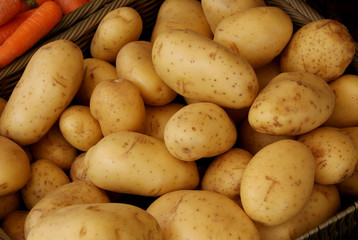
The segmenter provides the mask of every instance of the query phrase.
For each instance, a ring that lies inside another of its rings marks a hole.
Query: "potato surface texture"
[[[195,163],[182,161],[176,158],[170,154],[161,140],[140,133],[128,131],[119,131],[106,136],[94,146],[88,150],[85,156],[85,164],[87,168],[87,178],[93,183],[100,188],[115,192],[133,194],[147,196],[159,196],[167,192],[180,189],[191,189],[196,187],[199,182],[199,176],[197,167]]]
[[[264,224],[268,226],[273,226],[281,224],[293,217],[300,212],[310,197],[314,185],[315,167],[315,159],[310,149],[302,143],[295,140],[285,139],[273,143],[266,146],[254,155],[246,167],[242,177],[241,184],[240,193],[242,205],[245,211],[253,220]]]
[[[157,219],[162,230],[164,240],[173,240],[188,239],[192,240],[203,239],[230,240],[236,239],[255,240],[261,239],[259,233],[253,222],[242,209],[242,208],[229,198],[219,193],[205,190],[180,190],[167,193],[155,200],[146,210]]]
[[[234,123],[227,114],[224,109],[216,104],[207,102],[199,102],[187,105],[176,112],[168,121],[164,130],[164,142],[169,152],[175,157],[184,161],[194,161],[206,157],[214,157],[227,151],[235,144],[237,137],[236,127]]]
[[[153,45],[152,56],[154,67],[159,76],[168,86],[181,95],[185,97],[201,101],[207,101],[212,102],[224,107],[235,108],[243,108],[251,105],[258,92],[259,85],[256,75],[251,65],[243,58],[235,54],[225,47],[193,31],[177,29],[172,29],[161,33],[155,40]]]
[[[0,119],[0,134],[9,138],[21,145],[27,145],[35,143],[45,135],[56,121],[64,109],[69,105],[76,93],[82,81],[83,63],[83,56],[80,48],[73,43],[67,40],[58,40],[49,43],[41,47],[32,57],[26,67],[21,77],[13,91],[4,109]]]
[[[154,217],[144,210],[132,205],[117,203],[98,203],[96,204],[81,204],[67,207],[60,209],[40,223],[30,231],[27,237],[28,240],[67,239],[84,239],[82,240],[100,239],[117,240],[115,239],[138,240],[161,240],[163,239],[160,227],[158,223]]]

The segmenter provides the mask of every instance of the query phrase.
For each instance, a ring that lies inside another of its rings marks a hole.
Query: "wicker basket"
[[[150,35],[155,23],[157,13],[161,4],[165,0],[94,0],[73,12],[65,16],[57,26],[36,45],[21,57],[17,59],[6,67],[0,70],[0,97],[7,99],[10,95],[30,58],[39,47],[48,42],[59,39],[66,39],[75,42],[82,50],[85,56],[89,56],[89,50],[90,42],[99,23],[106,14],[112,10],[120,7],[127,6],[135,8],[140,14],[143,20],[143,31],[141,39],[150,39]],[[344,201],[341,212],[325,222],[297,238],[301,240],[355,239],[358,239],[358,201],[350,199]],[[314,20],[324,18],[302,0],[265,0],[267,5],[280,7],[291,17],[296,29]],[[355,73],[358,73],[358,44],[356,43],[356,54],[349,68]],[[0,227],[0,240],[11,240],[1,228]]]

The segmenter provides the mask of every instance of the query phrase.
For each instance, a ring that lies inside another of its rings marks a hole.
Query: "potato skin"
[[[23,240],[25,239],[24,232],[24,223],[26,218],[28,214],[28,210],[15,210],[8,215],[3,219],[1,227],[12,240]]]
[[[15,192],[11,193],[10,193],[6,195],[0,196],[0,220],[2,220],[12,212],[20,209],[22,202],[20,191]]]
[[[83,57],[81,49],[73,43],[67,40],[56,40],[45,45],[38,49],[32,57],[26,67],[25,70],[13,91],[4,109],[0,119],[0,134],[14,140],[14,141],[23,146],[33,144],[43,137],[55,123],[62,112],[70,103],[75,95],[82,81],[83,63]]]
[[[223,107],[234,108],[234,109],[243,108],[251,105],[258,92],[258,81],[255,73],[252,67],[245,59],[231,51],[222,45],[191,30],[171,29],[163,32],[157,37],[153,44],[152,56],[154,67],[160,78],[170,87],[175,91],[184,97],[200,101],[206,101],[215,103]]]

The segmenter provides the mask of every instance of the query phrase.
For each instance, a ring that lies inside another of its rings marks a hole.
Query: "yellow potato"
[[[332,113],[328,119],[325,124],[330,126],[337,127],[350,127],[358,125],[358,114],[356,114],[358,111],[357,98],[358,100],[358,75],[349,74],[345,74],[338,78],[339,79],[334,80],[329,83],[330,87],[333,89],[335,96],[335,104],[334,109]]]
[[[284,240],[295,239],[301,235],[307,232],[328,220],[330,218],[337,214],[340,208],[340,198],[338,190],[336,185],[325,185],[315,184],[312,191],[310,198],[302,210],[295,216],[286,222],[280,225],[274,226],[266,226],[260,223],[255,223],[262,236],[261,240]]]
[[[280,66],[279,58],[275,58],[269,63],[259,68],[255,69],[256,74],[259,82],[259,91],[260,91],[275,77],[281,73]]]
[[[62,112],[70,103],[74,97],[82,81],[83,63],[83,57],[81,49],[73,43],[67,40],[57,40],[44,45],[38,49],[34,55],[32,56],[16,86],[13,90],[0,118],[0,134],[14,140],[14,141],[23,146],[32,144],[40,140],[49,130],[55,123]]]
[[[240,196],[240,188],[242,176],[245,169],[248,163],[251,159],[253,155],[247,151],[243,149],[237,148],[233,148],[228,151],[216,157],[210,164],[206,170],[202,178],[201,183],[201,189],[206,190],[214,191],[222,194],[232,199],[236,202],[241,205]]]
[[[84,163],[84,159],[86,152],[82,152],[84,153],[79,154],[74,160],[71,166],[69,174],[69,177],[72,182],[80,180],[87,180],[86,173],[86,168]]]
[[[153,43],[152,57],[155,69],[161,79],[170,87],[175,91],[184,97],[200,101],[207,101],[215,103],[223,107],[238,109],[250,106],[258,93],[258,81],[255,72],[249,63],[243,58],[220,44],[193,31],[187,30],[174,29],[167,30],[159,35]]]
[[[169,152],[175,157],[184,161],[193,161],[203,158],[216,156],[227,151],[235,144],[237,137],[236,127],[234,123],[227,114],[224,109],[214,103],[204,102],[188,104],[176,112],[168,121],[164,130],[164,142]]]
[[[11,193],[10,193],[6,195],[0,196],[0,220],[2,220],[12,212],[20,209],[21,205],[21,195],[19,191]]]
[[[48,131],[46,135],[37,142],[29,146],[34,159],[47,159],[52,161],[60,167],[65,170],[70,169],[72,163],[78,154],[78,150],[69,143],[66,140],[63,136],[60,130],[58,122]]]
[[[90,98],[94,88],[97,84],[103,80],[112,79],[117,79],[118,77],[117,72],[115,66],[101,59],[91,58],[85,58],[83,64],[84,64],[83,75],[83,79],[80,87],[77,92],[76,96],[76,100],[78,100],[80,104],[85,105],[89,105]]]
[[[145,107],[143,99],[138,88],[133,83],[128,80],[122,79],[118,79],[116,80],[106,80],[101,82],[95,87],[90,100],[90,111],[92,115],[99,123],[103,136],[106,136],[114,132],[126,130],[131,131],[143,132],[145,127]]]
[[[63,169],[62,169],[52,161],[45,159],[39,159],[32,163],[31,164],[31,174],[29,180],[21,190],[21,194],[25,205],[29,210],[41,199],[47,194],[51,191],[60,186],[66,184],[70,182],[68,177]]]
[[[29,212],[25,222],[24,228],[25,236],[27,237],[32,228],[33,228],[42,221],[46,218],[51,215],[59,209],[64,207],[78,204],[93,203],[106,203],[111,202],[105,192],[97,187],[93,184],[87,181],[77,181],[65,184],[55,189],[42,198]]]
[[[303,71],[309,72],[315,74],[328,82],[337,78],[343,74],[355,55],[355,45],[352,37],[345,26],[339,22],[331,19],[323,19],[311,22],[301,27],[298,31],[294,33],[291,39],[281,55],[280,64],[282,72]]]
[[[24,232],[24,223],[26,218],[28,214],[28,210],[17,210],[12,212],[3,219],[2,225],[1,227],[12,240],[23,240],[25,239]]]
[[[93,117],[90,111],[90,107],[83,105],[71,105],[62,113],[59,119],[59,127],[62,134],[65,139],[69,143],[74,147],[79,150],[83,151],[87,151],[91,147],[97,143],[103,136],[99,122]]]
[[[203,11],[200,1],[194,0],[164,0],[161,5],[158,12],[157,17],[152,33],[151,38],[151,42],[153,42],[159,34],[166,30],[171,29],[189,29],[199,33],[209,38],[212,38],[213,34]]]
[[[208,22],[213,32],[215,32],[218,24],[225,18],[237,12],[243,11],[250,8],[264,6],[266,5],[264,0],[223,0],[225,1],[219,0],[201,0],[202,7]]]
[[[177,103],[173,102],[163,106],[146,106],[146,122],[145,127],[144,134],[154,137],[158,138],[160,140],[164,141],[164,130],[167,123],[171,116],[180,109],[186,105],[179,103]]]
[[[151,240],[163,240],[162,233],[159,225],[154,217],[144,210],[136,206],[120,203],[99,203],[95,204],[81,204],[62,208],[57,211],[42,221],[30,231],[27,237],[28,240],[67,239],[102,239]]]
[[[336,184],[343,181],[353,174],[358,160],[358,151],[356,143],[353,139],[347,132],[335,127],[326,127],[322,126],[308,133],[301,135],[298,140],[310,148],[315,158],[316,165],[315,182],[322,184]]]
[[[246,59],[254,69],[260,68],[269,63],[282,52],[292,35],[293,31],[293,24],[288,14],[279,7],[263,6],[261,7],[250,8],[227,17],[218,24],[213,39],[217,42],[225,46]]]
[[[204,190],[180,190],[165,194],[156,199],[146,210],[157,219],[162,230],[164,239],[205,239],[228,240],[235,239],[256,240],[260,239],[259,233],[253,222],[242,209],[242,208],[229,198],[221,194],[215,192]]]
[[[134,8],[128,7],[119,7],[106,14],[99,24],[92,39],[90,46],[90,53],[93,58],[101,59],[110,63],[114,63],[117,55],[119,51],[125,44],[129,42],[138,40],[142,32],[143,28],[143,24],[142,19],[139,13]]]
[[[153,43],[146,41],[133,41],[123,46],[119,52],[116,59],[116,69],[119,78],[129,80],[139,88],[145,104],[155,106],[161,106],[170,103],[177,95],[177,93],[166,85],[163,81],[157,74],[154,68],[152,60],[152,49]]]
[[[315,175],[315,159],[310,149],[304,144],[298,141],[290,139],[283,139],[267,145],[254,155],[246,167],[242,177],[240,192],[241,200],[243,208],[250,218],[257,222],[259,222],[268,226],[273,226],[281,224],[293,217],[301,211],[309,199],[313,188]]]
[[[5,137],[0,135],[0,196],[4,196],[16,192],[22,188],[30,178],[30,162],[28,157],[23,148],[13,141]]]
[[[248,115],[248,120],[252,128],[258,132],[267,134],[293,136],[306,133],[316,128],[325,122],[333,112],[335,99],[332,88],[321,78],[311,73],[305,72],[284,72],[273,78],[270,82],[259,94],[250,108]]]
[[[125,193],[144,196],[159,196],[167,192],[180,189],[192,189],[198,186],[199,180],[198,170],[195,162],[184,162],[172,156],[168,151],[163,141],[140,133],[127,131],[119,131],[106,136],[94,146],[88,150],[85,156],[85,164],[87,179],[100,188],[114,192]]]

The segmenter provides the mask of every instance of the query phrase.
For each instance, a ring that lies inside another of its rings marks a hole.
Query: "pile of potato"
[[[295,31],[290,17],[280,8],[267,6],[263,0],[228,1],[210,0],[165,0],[161,6],[150,40],[139,39],[143,29],[141,16],[134,8],[122,7],[107,14],[98,27],[90,46],[91,57],[85,58],[80,48],[68,40],[57,40],[41,47],[31,59],[8,100],[1,99],[0,136],[0,218],[3,229],[14,239],[276,239],[293,239],[330,218],[340,210],[342,196],[358,198],[358,75],[345,73],[355,54],[354,43],[345,26],[333,20],[325,19],[310,23]],[[135,201],[136,197],[150,200],[144,207]],[[132,196],[133,202],[123,201],[123,196]]]

